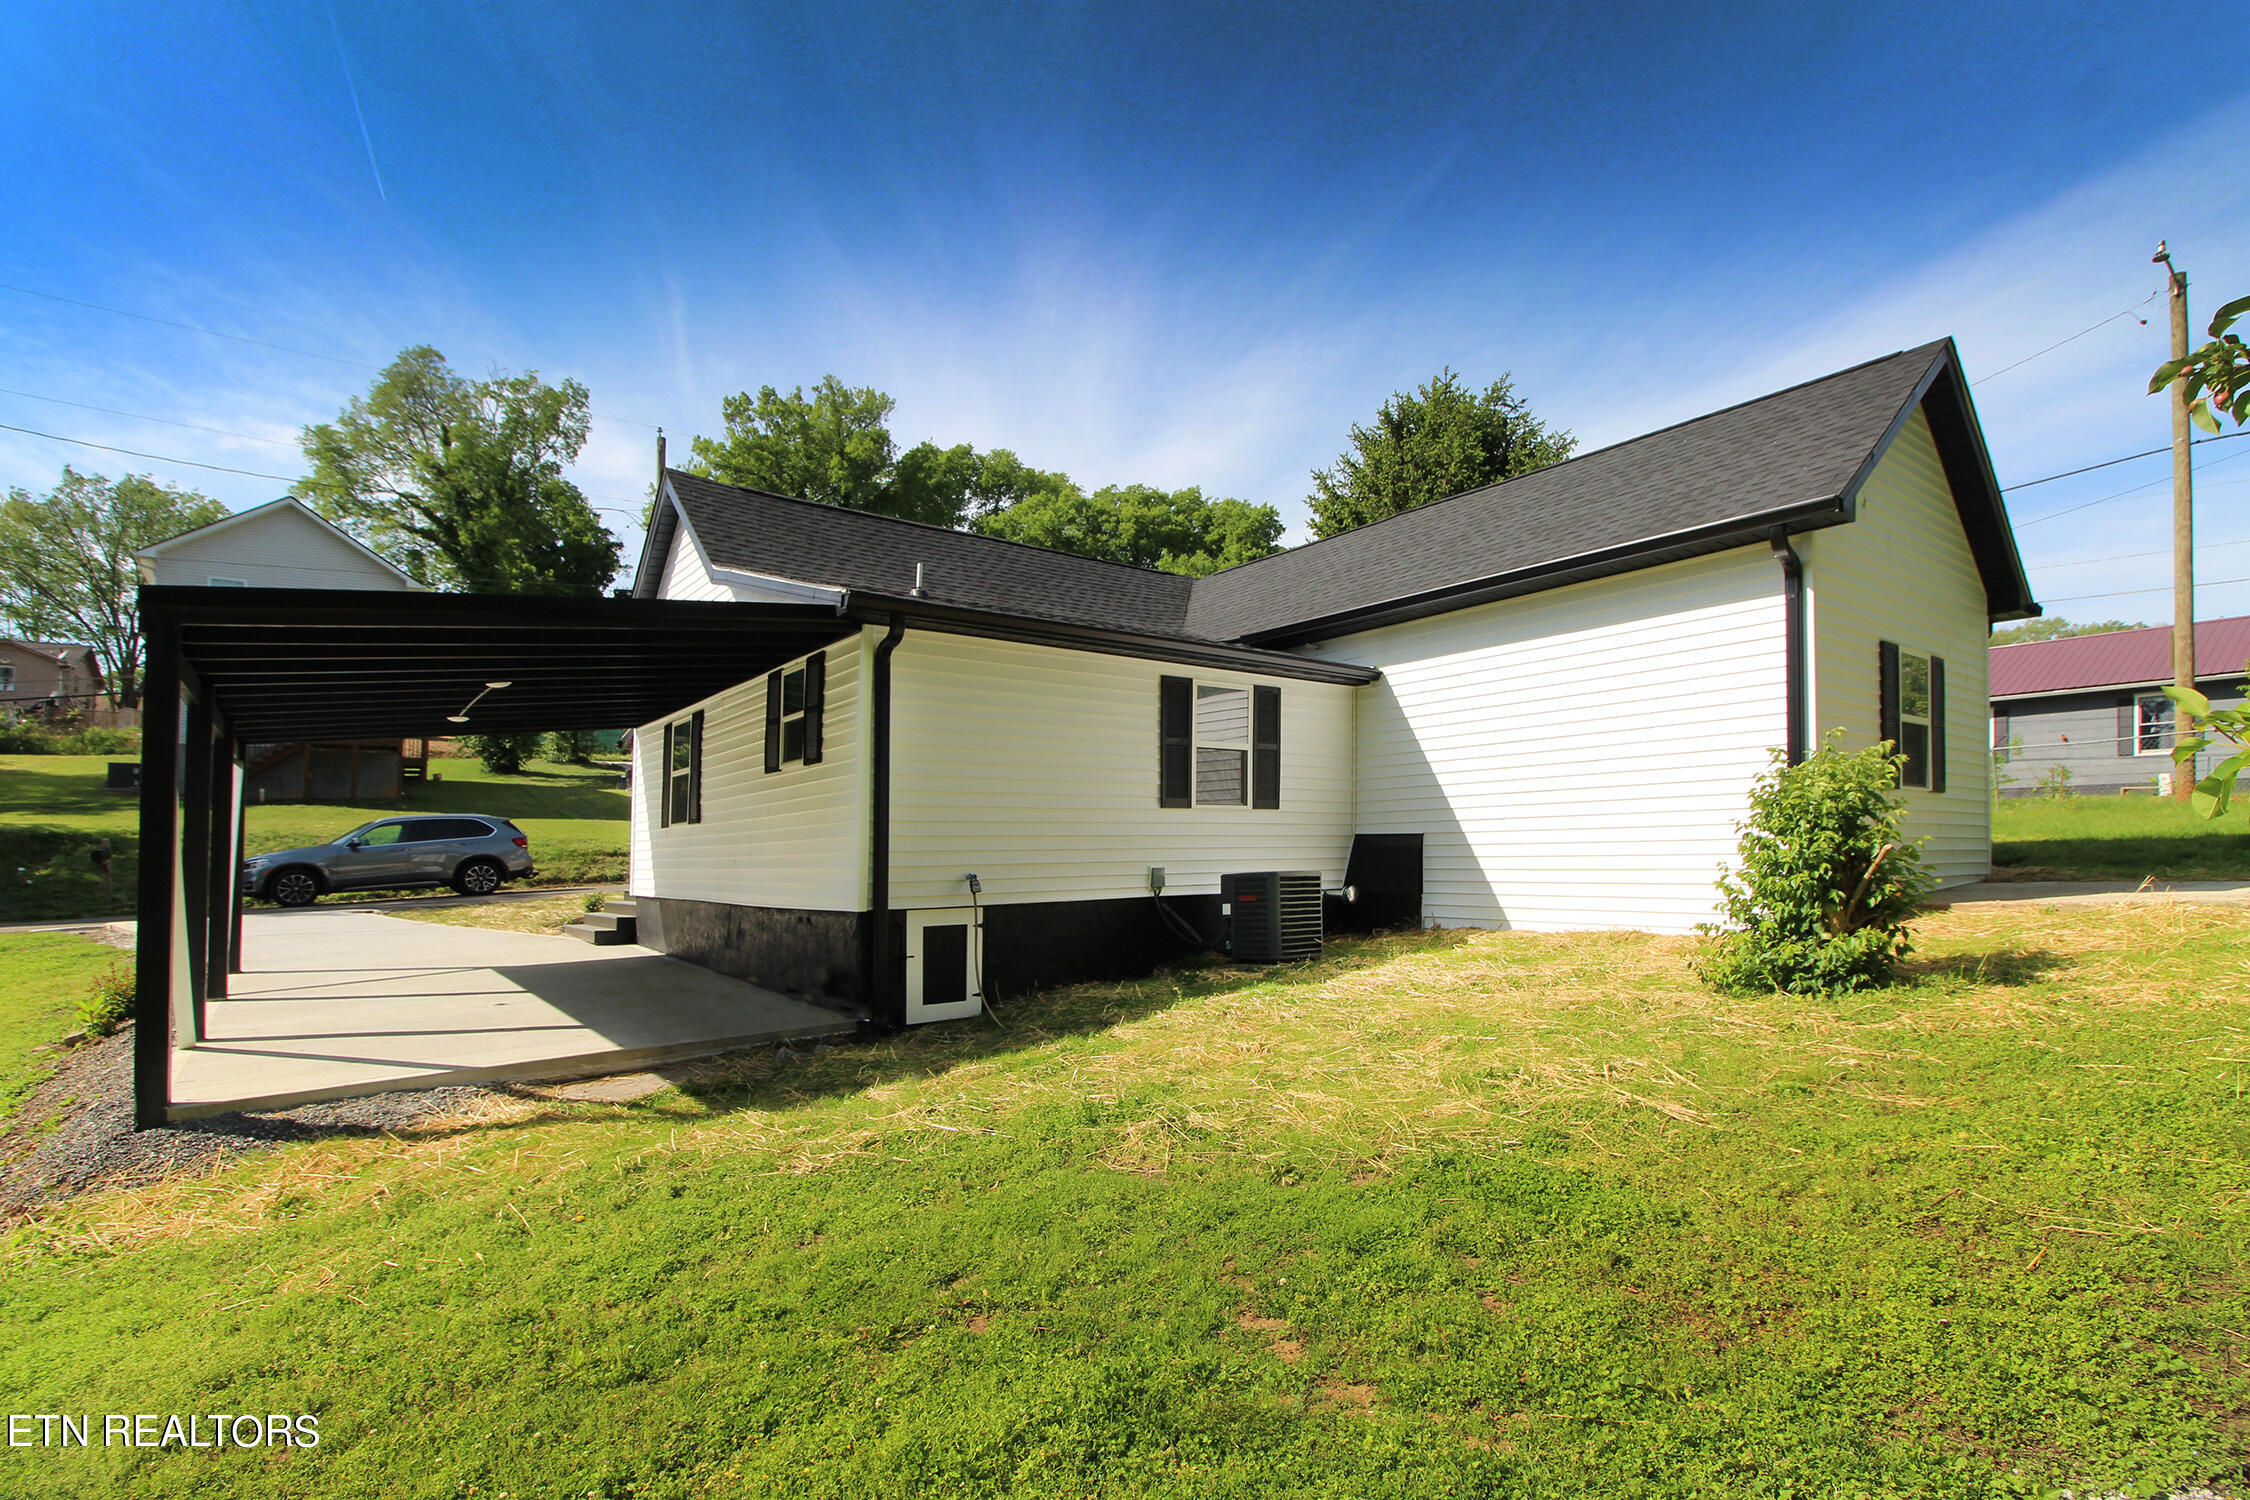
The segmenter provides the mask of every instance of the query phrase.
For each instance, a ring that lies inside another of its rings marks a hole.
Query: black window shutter
[[[2129,694],[2117,700],[2117,753],[2120,757],[2131,756],[2138,752],[2138,729],[2135,698]]]
[[[803,717],[803,763],[807,765],[818,764],[822,759],[822,725],[824,706],[824,684],[825,652],[815,652],[807,660],[805,671],[805,707]]]
[[[686,822],[701,823],[703,770],[704,711],[698,709],[691,717],[689,728],[690,740],[690,759],[687,815]]]
[[[781,770],[782,688],[783,674],[777,671],[770,674],[767,681],[765,724],[764,769],[768,774]]]
[[[1253,691],[1252,738],[1252,807],[1276,810],[1280,805],[1280,688],[1276,686],[1255,686]]]
[[[1882,640],[1879,644],[1879,739],[1889,743],[1891,751],[1895,754],[1901,747],[1900,647],[1896,643]]]
[[[1930,790],[1934,793],[1943,793],[1947,787],[1945,664],[1943,659],[1933,655],[1930,659],[1930,750],[1929,754]]]
[[[673,725],[668,720],[664,726],[661,760],[657,763],[655,776],[651,778],[651,788],[658,803],[659,827],[669,827],[671,822],[671,801],[673,746]]]
[[[1193,793],[1193,750],[1192,743],[1193,687],[1192,678],[1165,676],[1160,679],[1160,807],[1192,807]]]

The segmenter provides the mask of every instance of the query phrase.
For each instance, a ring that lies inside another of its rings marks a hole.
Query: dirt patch
[[[1322,1382],[1316,1389],[1317,1397],[1327,1404],[1348,1409],[1371,1410],[1376,1391],[1371,1385],[1359,1383],[1344,1383],[1331,1380]]]
[[[132,1125],[132,1027],[117,1034],[79,1047],[24,1101],[0,1138],[0,1220],[15,1219],[97,1188],[140,1185],[179,1175],[215,1170],[236,1159],[288,1143],[331,1137],[394,1134],[520,1102],[501,1090],[477,1086],[391,1093],[301,1106],[285,1111],[217,1116],[136,1133]]]

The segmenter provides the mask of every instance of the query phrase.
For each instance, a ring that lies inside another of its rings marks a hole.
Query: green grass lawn
[[[52,1072],[59,1055],[34,1050],[78,1028],[76,1004],[94,978],[115,965],[130,964],[128,954],[73,933],[0,933],[0,1123],[6,1120],[25,1096]]]
[[[398,1137],[302,1143],[193,1181],[89,1198],[18,1230],[0,1252],[0,1384],[17,1412],[317,1412],[313,1451],[0,1450],[0,1491],[28,1496],[1444,1496],[2051,1496],[2240,1476],[2250,1451],[2250,1113],[2250,916],[2186,906],[2109,911],[1984,907],[1929,917],[1911,986],[1838,1002],[1713,997],[1687,979],[1684,942],[1626,934],[1431,933],[1337,944],[1318,966],[1247,973],[1208,969],[1055,993],[967,1022],[783,1063],[765,1054],[627,1107],[512,1101],[485,1118]]]
[[[327,841],[376,816],[400,811],[485,812],[513,818],[529,837],[542,884],[623,880],[627,854],[629,800],[612,771],[532,762],[520,776],[493,776],[470,758],[432,762],[442,781],[410,789],[404,800],[340,804],[278,804],[250,807],[246,822],[250,854]],[[103,789],[108,757],[0,756],[0,922],[131,916],[137,865],[137,798]],[[104,836],[114,844],[112,893],[106,901],[87,851]]]
[[[2178,802],[2147,796],[2075,796],[2057,799],[2037,797],[2001,799],[1994,823],[1994,864],[2002,878],[2029,879],[2250,879],[2250,808],[2237,807],[2218,820],[2206,820]]]

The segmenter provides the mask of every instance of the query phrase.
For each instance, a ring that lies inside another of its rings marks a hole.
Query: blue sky
[[[1959,339],[2004,484],[2162,445],[2163,403],[2140,394],[2166,338],[2152,244],[2166,236],[2193,279],[2197,317],[2250,288],[2250,95],[2232,94],[2250,15],[2207,6],[2160,32],[2145,7],[2082,5],[1365,7],[1273,5],[685,6],[81,5],[15,0],[0,19],[0,284],[0,421],[205,464],[294,476],[296,427],[329,416],[404,344],[432,342],[465,371],[533,368],[586,381],[600,416],[576,477],[625,531],[653,468],[654,423],[683,445],[735,390],[839,377],[894,393],[898,436],[1005,447],[1087,483],[1195,484],[1303,513],[1308,476],[1386,396],[1449,365],[1479,384],[1507,371],[1537,410],[1595,446],[1947,333]],[[2036,589],[2064,615],[2168,620],[2168,470],[2160,457],[2011,495]],[[63,464],[156,472],[245,507],[287,484],[121,457],[0,430],[0,483],[44,490]],[[2250,438],[2202,451],[2202,577],[2250,580]],[[2250,613],[2246,582],[2206,588],[2199,613]]]

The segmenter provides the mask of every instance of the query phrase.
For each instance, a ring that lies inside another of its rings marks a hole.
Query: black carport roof
[[[239,742],[616,728],[647,723],[859,631],[859,622],[833,605],[759,604],[394,592],[147,586],[140,596],[152,670],[168,652]],[[465,725],[448,722],[476,698]]]

